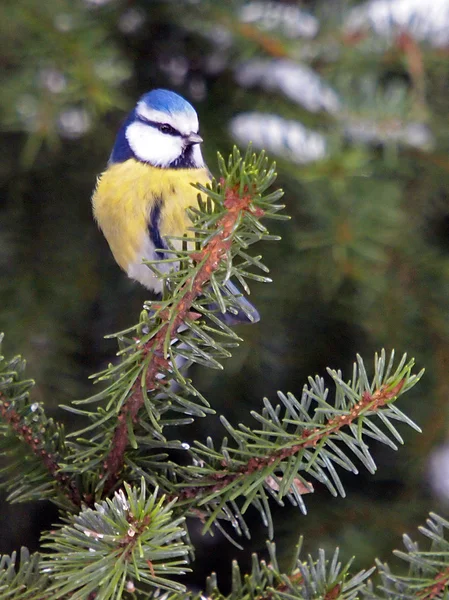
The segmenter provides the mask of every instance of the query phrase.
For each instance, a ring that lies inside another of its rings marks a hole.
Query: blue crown
[[[163,89],[156,89],[144,94],[139,101],[139,102],[143,101],[148,107],[162,112],[171,113],[178,113],[183,112],[196,114],[196,112],[192,105],[179,95],[171,91]]]

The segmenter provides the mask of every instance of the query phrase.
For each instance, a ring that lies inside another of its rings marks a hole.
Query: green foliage
[[[339,551],[335,550],[330,560],[326,556],[325,552],[321,549],[317,560],[309,555],[306,560],[300,559],[301,539],[293,554],[290,570],[284,574],[279,567],[276,555],[276,548],[274,543],[268,543],[269,563],[263,560],[259,562],[257,555],[253,555],[251,573],[242,577],[238,564],[234,561],[232,571],[232,592],[228,595],[224,595],[219,592],[216,576],[210,577],[207,582],[208,595],[215,600],[232,600],[237,598],[244,600],[263,597],[267,597],[279,600],[286,598],[340,598],[344,600],[350,600],[360,597],[360,593],[365,591],[367,578],[373,573],[374,568],[351,575],[349,571],[352,561],[343,566],[339,560]]]
[[[48,589],[52,598],[63,598],[69,595],[73,600],[87,598],[92,592],[100,600],[118,599],[129,591],[150,595],[154,588],[172,591],[184,591],[184,586],[172,580],[169,576],[185,574],[189,547],[180,539],[186,535],[183,517],[174,520],[172,510],[173,502],[167,504],[165,496],[158,498],[157,488],[152,494],[148,493],[143,479],[139,490],[124,483],[125,491],[121,490],[112,498],[97,504],[94,509],[85,509],[71,518],[69,523],[44,536],[43,548],[51,549],[52,553],[44,555],[41,568],[53,582]]]
[[[29,396],[35,382],[24,378],[25,361],[18,357],[8,361],[0,355],[0,454],[7,459],[2,470],[4,480],[1,484],[9,490],[8,501],[13,502],[24,502],[49,498],[67,507],[67,498],[60,488],[70,488],[68,477],[58,472],[60,468],[58,460],[65,452],[64,427],[52,419],[48,419],[42,404],[34,401]],[[0,338],[0,344],[3,340],[3,334]],[[49,478],[49,472],[53,477]]]
[[[22,378],[24,363],[19,359],[3,362],[0,396],[2,418],[2,448],[17,461],[4,472],[13,501],[46,496],[64,508],[62,523],[42,537],[45,552],[39,569],[48,577],[51,597],[118,599],[127,595],[151,596],[155,589],[185,595],[185,587],[170,576],[185,574],[191,548],[180,539],[187,534],[184,523],[186,515],[201,520],[205,533],[213,526],[230,538],[225,526],[230,521],[237,535],[251,536],[243,515],[252,504],[260,513],[271,538],[274,534],[270,498],[282,506],[285,496],[305,513],[304,494],[314,492],[310,479],[325,485],[333,495],[346,495],[337,469],[358,473],[354,457],[373,473],[376,467],[367,442],[373,439],[394,449],[403,441],[392,419],[420,429],[393,404],[416,384],[423,373],[412,374],[413,363],[404,356],[395,366],[393,353],[376,355],[371,380],[360,355],[347,382],[339,371],[327,370],[334,384],[332,397],[322,378],[310,378],[299,400],[292,394],[277,393],[281,404],[274,406],[265,398],[262,412],[251,411],[258,427],[235,426],[223,416],[221,421],[234,442],[224,439],[216,451],[212,437],[191,446],[172,437],[172,430],[214,412],[185,374],[185,367],[195,363],[214,369],[240,339],[218,316],[237,307],[234,297],[226,291],[226,281],[234,276],[248,293],[247,279],[267,280],[253,273],[254,267],[266,271],[260,257],[249,254],[248,248],[256,242],[273,239],[259,219],[279,216],[281,191],[267,192],[276,175],[263,153],[257,156],[249,149],[244,157],[235,149],[227,164],[219,155],[221,179],[201,189],[198,206],[191,209],[192,233],[184,239],[180,250],[171,239],[171,259],[181,266],[166,273],[158,269],[160,260],[148,265],[165,281],[162,301],[147,302],[137,325],[114,336],[119,342],[118,362],[96,376],[97,383],[107,382],[103,391],[76,404],[95,406],[95,410],[65,407],[91,423],[65,440],[62,427],[46,417],[42,406],[28,397],[33,383]],[[342,569],[336,552],[329,563],[322,552],[317,560],[295,561],[291,574],[281,576],[270,544],[270,566],[254,561],[252,573],[242,585],[238,567],[234,567],[232,597],[243,597],[258,590],[280,598],[288,590],[295,598],[312,589],[319,595],[337,593],[344,599],[357,596],[368,574],[349,575],[349,564]],[[182,449],[186,462],[176,462],[169,453]],[[25,457],[29,464],[23,469],[17,462]],[[178,361],[188,359],[183,369]]]
[[[41,558],[39,554],[35,553],[31,556],[26,548],[21,548],[20,557],[18,562],[17,552],[13,552],[11,556],[0,556],[0,598],[4,599],[19,600],[44,600],[49,597],[47,593],[49,581],[47,575],[41,573]]]
[[[396,574],[392,572],[387,564],[377,561],[377,566],[383,583],[379,588],[379,595],[367,594],[369,598],[419,598],[427,600],[433,598],[446,597],[449,584],[449,571],[448,567],[449,553],[449,543],[447,539],[447,531],[449,527],[449,522],[437,514],[431,513],[426,527],[419,527],[419,532],[431,541],[431,546],[427,551],[420,550],[418,544],[405,534],[403,540],[406,551],[395,551],[395,554],[409,565],[408,574]]]
[[[401,209],[399,191],[396,185],[390,182],[380,182],[378,187],[372,188],[364,178],[360,177],[349,184],[337,180],[332,184],[333,190],[318,184],[314,185],[315,194],[308,200],[306,210],[310,220],[308,230],[302,232],[296,244],[301,255],[298,267],[302,277],[310,282],[315,280],[327,299],[337,296],[346,281],[351,281],[367,291],[366,306],[362,301],[358,309],[362,312],[370,307],[373,293],[379,293],[388,283],[385,272],[388,267],[389,253],[399,245],[401,240],[397,233],[404,223],[404,215]],[[379,195],[385,198],[381,211],[378,204]]]
[[[0,112],[2,126],[0,260],[1,330],[7,331],[10,348],[28,358],[27,376],[22,359],[0,361],[0,445],[3,486],[14,503],[49,499],[61,509],[62,523],[44,537],[58,566],[58,592],[75,583],[75,564],[92,569],[95,561],[85,546],[64,579],[65,541],[85,538],[75,526],[88,517],[105,528],[98,506],[117,516],[112,507],[127,483],[136,498],[145,480],[147,500],[171,509],[173,521],[188,517],[205,530],[260,540],[252,512],[259,512],[270,536],[275,534],[282,559],[302,528],[306,545],[325,547],[327,557],[299,559],[289,571],[278,567],[272,545],[268,564],[256,559],[248,576],[233,567],[233,591],[226,597],[213,580],[208,594],[225,598],[418,597],[426,600],[448,594],[445,519],[433,515],[424,533],[435,541],[427,553],[405,537],[410,574],[395,574],[379,562],[382,590],[336,566],[335,540],[342,540],[343,552],[356,553],[355,570],[386,553],[394,535],[409,528],[428,511],[427,454],[445,435],[448,411],[447,365],[449,361],[448,159],[448,77],[444,7],[423,11],[417,2],[408,24],[395,24],[395,2],[383,29],[369,20],[355,29],[348,28],[352,8],[364,2],[291,2],[266,0],[186,1],[23,0],[3,3],[1,24],[3,79]],[[188,98],[199,111],[206,161],[217,178],[190,213],[195,223],[181,251],[175,238],[169,261],[180,261],[180,270],[167,274],[156,261],[148,266],[166,282],[163,301],[152,302],[120,275],[92,222],[89,200],[96,174],[103,169],[120,119],[141,93],[155,87],[173,88]],[[0,597],[45,598],[46,578],[39,579],[40,556],[24,557],[17,568],[15,556],[2,558]],[[288,227],[273,221],[269,234],[261,215],[278,218],[280,192],[263,189],[275,169],[260,156],[233,156],[214,170],[215,150],[227,154],[237,140],[243,147],[248,139],[277,158],[291,222]],[[263,317],[261,325],[242,332],[227,327],[219,317],[238,308],[224,285],[229,276],[253,297]],[[381,347],[405,349],[427,370],[426,384],[411,390],[419,378],[409,362],[380,352],[369,375],[359,357],[351,377],[330,369],[325,378],[306,378],[330,364],[346,369],[359,348],[366,359]],[[253,210],[242,210],[226,236],[222,221],[231,187],[250,192]],[[112,573],[125,581],[124,598],[154,593],[154,585],[143,586],[151,569],[136,558],[141,584],[119,568]],[[232,241],[213,270],[206,254],[223,225],[221,242]],[[71,438],[52,416],[59,401],[67,404]],[[70,399],[88,396],[84,382],[93,369],[99,393],[74,405]],[[277,509],[287,500],[300,507],[276,527]],[[282,243],[265,245],[263,258],[247,246],[281,235]],[[326,500],[325,512],[318,507],[323,487],[346,501]],[[170,572],[167,595],[180,600],[189,595],[175,586]],[[417,443],[403,425],[415,422],[425,431]],[[304,495],[313,493],[316,487],[316,502],[306,520]],[[199,588],[210,563],[195,564]],[[268,268],[276,273],[276,286],[257,286],[267,280]],[[278,399],[254,408],[260,396],[273,396],[279,388]],[[222,437],[213,412],[219,413],[229,439]],[[406,442],[401,461],[388,451]],[[100,555],[111,566],[110,548],[100,544]],[[105,343],[98,342],[106,331],[120,330]],[[139,321],[130,325],[130,316],[142,310]],[[406,19],[407,2],[401,2],[401,19]],[[374,482],[365,475],[380,467]],[[119,352],[108,366],[116,342]],[[409,401],[399,411],[396,399]]]
[[[54,5],[50,3],[38,5],[31,0],[26,0],[19,3],[9,3],[4,7],[5,13],[0,29],[0,33],[4,42],[5,58],[13,75],[9,80],[9,88],[2,98],[3,120],[11,131],[26,129],[30,133],[24,157],[27,162],[34,160],[41,144],[45,142],[56,145],[67,123],[67,134],[71,132],[70,115],[79,116],[79,127],[88,127],[94,113],[100,113],[120,103],[121,94],[115,88],[130,76],[130,70],[126,60],[121,57],[115,44],[108,35],[105,26],[85,2],[72,2],[65,0]]]
[[[147,450],[161,447],[182,448],[181,442],[167,442],[163,432],[165,427],[189,423],[193,417],[200,417],[212,412],[207,401],[182,373],[194,362],[213,369],[222,368],[220,360],[230,356],[229,349],[238,345],[239,336],[220,319],[217,313],[236,310],[237,301],[224,287],[231,276],[235,277],[248,293],[249,289],[246,279],[269,280],[254,273],[251,269],[267,270],[258,256],[250,256],[247,251],[251,245],[262,240],[273,239],[258,218],[281,218],[276,214],[284,207],[278,203],[283,191],[265,192],[275,179],[275,166],[269,164],[263,152],[258,157],[249,150],[243,158],[236,148],[227,165],[219,156],[221,179],[202,189],[204,196],[198,207],[191,209],[192,235],[183,239],[184,244],[193,246],[185,250],[176,250],[171,239],[171,258],[148,264],[165,282],[164,299],[146,303],[138,324],[113,336],[119,343],[119,361],[95,376],[96,383],[107,382],[107,387],[93,397],[73,403],[77,405],[100,405],[95,411],[71,407],[67,409],[92,421],[91,425],[69,435],[78,441],[74,463],[66,465],[66,470],[91,472],[104,462],[115,434],[116,420],[129,398],[139,389],[147,413],[144,428],[131,434],[131,444],[137,452],[132,458],[134,471],[138,455],[144,454],[147,459]],[[240,196],[251,198],[249,210],[232,211]],[[158,264],[175,260],[181,262],[179,270],[159,271]],[[215,249],[216,239],[227,250],[219,255],[213,268],[208,267]],[[95,436],[91,439],[85,438],[86,432]],[[206,273],[210,286],[204,286]],[[156,357],[160,364],[156,372]],[[182,370],[177,366],[183,360]],[[182,418],[172,413],[182,413]],[[226,234],[226,241],[220,240]]]
[[[418,427],[393,404],[394,400],[411,389],[420,379],[422,372],[417,375],[411,373],[414,361],[406,362],[405,355],[397,366],[393,367],[394,353],[388,358],[383,351],[380,356],[376,356],[373,377],[370,382],[361,356],[354,366],[353,378],[346,383],[339,372],[328,369],[335,385],[332,403],[328,401],[330,394],[322,378],[310,379],[299,400],[292,394],[277,393],[281,404],[274,406],[265,398],[263,413],[250,412],[258,422],[260,429],[251,429],[243,424],[236,428],[223,416],[221,420],[233,440],[233,447],[224,439],[219,450],[215,449],[213,440],[209,437],[206,445],[196,441],[191,451],[192,464],[177,470],[180,480],[175,489],[195,499],[195,506],[204,507],[210,515],[206,523],[206,531],[226,507],[225,514],[234,514],[234,521],[240,523],[245,534],[250,535],[242,516],[252,503],[259,511],[269,527],[269,536],[274,536],[269,501],[273,497],[281,506],[285,497],[306,512],[302,495],[313,490],[310,478],[325,485],[333,495],[346,496],[336,466],[358,475],[358,469],[347,453],[350,453],[372,473],[376,468],[366,440],[374,439],[396,450],[395,442],[404,443],[392,420],[406,423],[419,431]],[[238,509],[235,501],[240,498],[244,500],[242,508]],[[384,431],[373,422],[377,416]]]

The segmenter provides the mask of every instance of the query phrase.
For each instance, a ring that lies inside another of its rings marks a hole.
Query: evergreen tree
[[[430,555],[405,538],[410,572],[384,566],[402,531],[412,532],[431,509],[445,516],[444,493],[429,500],[430,492],[444,489],[445,445],[428,457],[444,436],[447,414],[448,309],[447,206],[447,4],[441,0],[436,7],[408,1],[286,3],[261,1],[189,2],[22,0],[2,6],[1,30],[4,83],[0,100],[2,215],[0,258],[1,327],[6,333],[6,355],[23,354],[36,386],[23,379],[22,361],[4,359],[2,366],[2,449],[10,502],[52,500],[63,512],[62,525],[41,540],[42,557],[33,553],[38,539],[30,524],[21,537],[9,532],[9,503],[2,512],[2,593],[33,598],[52,587],[51,597],[99,592],[89,573],[98,573],[100,556],[105,566],[104,590],[160,587],[179,595],[186,581],[202,588],[205,574],[220,567],[220,585],[227,594],[231,559],[237,556],[247,580],[234,565],[232,579],[234,597],[320,594],[331,597],[382,594],[365,580],[376,555],[386,597],[435,597],[446,589],[445,520],[433,514],[423,532],[433,543]],[[212,299],[222,308],[230,300],[219,292],[230,268],[245,274],[262,261],[244,247],[268,235],[258,218],[278,199],[264,196],[272,165],[235,155],[222,169],[223,182],[210,191],[209,201],[194,210],[197,245],[215,234],[214,225],[227,214],[226,192],[251,181],[261,187],[231,249],[208,288],[199,285],[189,308],[208,320],[184,314],[189,329],[179,337],[190,344],[190,351],[169,344],[174,329],[165,322],[202,261],[185,251],[179,282],[157,305],[119,272],[91,218],[89,200],[96,176],[104,167],[121,117],[141,93],[153,87],[169,87],[185,95],[198,109],[208,164],[218,178],[217,150],[227,157],[235,141],[244,148],[249,140],[276,158],[289,221],[270,224],[270,234],[284,238],[277,244],[259,244],[274,284],[253,286],[251,299],[262,313],[261,324],[241,331],[226,330],[207,308]],[[179,351],[193,364],[187,375],[152,361],[144,345],[157,338],[167,361]],[[142,386],[142,397],[133,404],[127,395],[136,392],[143,370],[169,370],[162,391]],[[396,410],[395,399],[408,391],[406,412],[425,435],[390,428],[390,417],[412,422]],[[407,361],[389,362],[392,347],[415,357],[427,374],[422,384],[408,392],[416,380]],[[331,364],[346,374],[358,351],[366,359],[383,346],[369,378],[361,358],[351,376],[324,369]],[[91,396],[87,374],[101,370],[99,392],[92,404],[73,404],[76,398]],[[113,561],[113,541],[95,535],[119,536],[126,561]],[[187,568],[192,546],[196,547],[195,577],[173,577]],[[249,542],[240,539],[250,531],[260,559],[249,560]],[[200,536],[203,520],[218,550],[209,561],[209,536]],[[295,507],[278,507],[285,496],[309,511],[306,519]],[[301,561],[290,557],[301,532],[304,536]],[[35,504],[14,519],[41,519]],[[344,564],[355,554],[352,568],[340,568],[335,546],[340,545]],[[66,575],[82,569],[85,591]],[[384,449],[403,440],[408,444],[397,456]],[[224,416],[229,448],[213,410]],[[30,547],[19,559],[10,553],[22,543]],[[218,364],[233,351],[222,372],[204,367]],[[355,477],[343,472],[360,468],[359,460],[369,468]],[[347,499],[331,499],[322,486],[339,495],[348,490]],[[263,539],[274,534],[278,544],[264,549]],[[349,417],[343,428],[334,427],[337,415]],[[61,403],[71,407],[69,418],[56,410]],[[101,337],[119,328],[123,332],[105,342]],[[131,317],[146,303],[138,325]],[[175,378],[181,389],[168,388],[168,379]],[[127,449],[117,455],[107,450],[121,445]],[[135,533],[122,529],[131,518]],[[308,378],[311,373],[325,374],[325,380]],[[121,359],[113,359],[118,339]],[[65,573],[58,556],[71,565]],[[238,551],[226,537],[245,547]],[[52,512],[47,528],[59,518]],[[185,538],[187,516],[191,541]],[[63,420],[73,437],[65,437]]]

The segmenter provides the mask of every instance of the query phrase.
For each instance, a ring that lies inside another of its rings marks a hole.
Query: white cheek
[[[157,129],[139,122],[133,122],[126,130],[126,137],[131,148],[138,159],[156,166],[167,166],[177,158],[182,153],[182,140],[177,136],[173,136],[161,133]]]
[[[196,168],[200,168],[204,166],[204,160],[202,156],[201,149],[199,144],[195,144],[193,148],[192,155],[194,165]]]

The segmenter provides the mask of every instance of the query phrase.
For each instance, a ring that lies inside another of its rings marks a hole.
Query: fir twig
[[[20,560],[18,561],[17,553],[13,552],[11,556],[4,555],[0,557],[0,598],[11,600],[50,600],[51,596],[47,592],[49,584],[48,575],[40,573],[41,563],[41,559],[40,555],[36,553],[31,556],[26,548],[22,548],[20,554]]]
[[[61,467],[57,461],[56,455],[46,449],[46,444],[41,432],[37,433],[30,425],[26,424],[11,402],[6,399],[4,395],[0,392],[0,414],[3,421],[9,425],[12,431],[26,444],[29,449],[41,462],[50,475],[58,484],[70,500],[76,506],[80,506],[81,502],[80,494],[74,483],[67,474],[61,471]],[[39,409],[36,405],[34,412]]]
[[[173,503],[165,503],[165,497],[158,497],[158,490],[148,494],[143,478],[138,489],[124,483],[125,491],[121,490],[112,498],[96,505],[94,509],[87,508],[71,518],[70,522],[45,536],[44,546],[53,552],[44,555],[41,568],[52,580],[49,590],[55,599],[69,597],[73,600],[90,598],[89,593],[102,600],[120,599],[127,592],[146,592],[147,596],[150,590],[161,589],[180,592],[185,590],[183,585],[171,580],[169,576],[185,574],[189,546],[181,540],[185,535],[184,518],[173,518],[172,511]]]
[[[112,489],[119,479],[131,433],[137,423],[139,410],[146,404],[150,413],[157,411],[156,404],[148,399],[148,390],[154,399],[160,391],[166,393],[184,407],[187,401],[167,390],[167,381],[174,377],[187,388],[187,382],[176,367],[176,355],[214,367],[222,366],[212,357],[210,349],[215,350],[222,356],[229,356],[228,352],[212,338],[206,325],[199,327],[195,322],[201,313],[208,315],[217,326],[217,317],[203,302],[217,303],[223,313],[229,306],[232,311],[236,299],[223,288],[230,274],[234,274],[245,287],[244,277],[262,278],[248,273],[247,266],[251,264],[266,270],[260,262],[260,257],[251,258],[243,249],[257,240],[270,238],[258,220],[266,214],[271,217],[283,207],[273,203],[283,194],[279,190],[263,198],[262,193],[275,180],[274,165],[268,168],[264,153],[256,157],[249,149],[244,159],[236,149],[227,167],[220,156],[222,177],[218,185],[214,181],[212,187],[196,186],[209,197],[208,203],[200,199],[200,209],[192,210],[195,251],[172,252],[189,264],[185,275],[182,265],[177,275],[171,276],[172,284],[171,297],[159,304],[154,304],[155,311],[149,321],[155,330],[143,342],[137,341],[138,362],[133,364],[140,376],[136,377],[129,394],[122,404],[109,451],[103,463],[104,471],[103,485],[106,493]],[[209,331],[230,337],[236,337],[228,327],[218,321],[219,329]],[[160,411],[153,416],[154,427],[161,436]],[[238,255],[245,260],[235,268],[232,260]],[[182,327],[188,328],[191,338],[181,335]],[[150,265],[160,276],[165,277],[157,268],[157,260],[155,265]],[[182,341],[187,349],[180,343],[174,347],[174,341]],[[211,209],[211,199],[218,210]],[[210,282],[212,291],[205,290]],[[205,344],[206,351],[201,349],[200,344]],[[192,387],[191,392],[198,395]],[[220,271],[221,279],[216,276]]]
[[[378,588],[380,596],[372,589],[366,594],[366,598],[397,598],[425,600],[433,600],[437,598],[446,598],[449,590],[449,542],[447,534],[449,529],[449,522],[435,513],[431,513],[425,527],[419,527],[419,532],[432,541],[429,550],[421,550],[417,542],[413,541],[407,534],[403,536],[405,551],[395,551],[394,553],[409,565],[409,573],[397,575],[391,572],[387,564],[376,561],[383,582]]]
[[[34,499],[41,500],[48,497],[67,506],[67,500],[78,508],[83,500],[73,478],[61,470],[61,463],[66,452],[64,430],[63,426],[52,419],[48,419],[42,404],[31,400],[29,395],[35,382],[23,378],[26,363],[19,356],[10,361],[0,356],[0,452],[13,458],[2,471],[8,476],[4,485],[10,490],[9,501],[28,501]],[[0,337],[0,344],[3,340],[3,333]]]
[[[266,399],[263,414],[251,413],[263,426],[263,430],[252,430],[245,426],[235,429],[222,417],[223,423],[236,442],[236,447],[229,447],[225,438],[220,450],[215,450],[211,440],[205,445],[198,443],[191,451],[194,464],[176,469],[181,481],[171,487],[179,502],[194,503],[196,507],[204,507],[209,514],[206,529],[219,517],[225,504],[241,497],[245,498],[242,513],[253,503],[268,521],[271,536],[272,530],[266,493],[281,502],[284,495],[305,510],[301,496],[314,490],[309,480],[311,476],[327,486],[333,495],[344,495],[344,490],[334,464],[357,474],[357,468],[341,448],[345,445],[372,473],[376,468],[365,439],[371,437],[396,449],[393,439],[402,443],[401,437],[390,421],[402,421],[420,430],[394,406],[395,400],[416,384],[422,374],[412,375],[413,360],[407,363],[405,355],[393,373],[394,353],[387,362],[384,350],[375,360],[375,374],[369,383],[362,359],[358,357],[352,381],[345,382],[337,371],[328,370],[336,385],[335,406],[326,401],[328,394],[321,379],[311,380],[311,386],[305,388],[300,402],[292,395],[278,394],[286,409],[284,417],[280,419],[280,407],[272,407]],[[386,432],[372,422],[375,415],[379,418]],[[240,510],[233,505],[232,512],[241,518]],[[312,402],[317,404],[310,416]]]
[[[170,362],[165,356],[165,349],[168,340],[175,339],[179,328],[190,315],[193,303],[202,292],[206,283],[210,281],[212,274],[218,267],[231,246],[233,230],[242,212],[248,211],[259,217],[263,216],[263,211],[252,206],[252,195],[247,192],[241,197],[237,188],[226,189],[224,205],[228,211],[218,222],[216,228],[217,232],[207,245],[202,249],[194,254],[192,258],[199,267],[183,286],[178,297],[173,300],[172,310],[165,313],[165,322],[153,339],[143,346],[144,354],[152,354],[152,360],[146,372],[144,384],[148,390],[158,389],[161,384],[157,377],[161,372],[170,370]],[[111,451],[105,462],[105,468],[109,482],[109,486],[116,482],[124,460],[124,453],[128,443],[128,422],[134,423],[144,402],[140,380],[135,385],[118,418],[119,422],[114,434]]]
[[[301,538],[293,553],[290,569],[286,572],[282,572],[278,564],[276,556],[276,547],[274,543],[268,541],[269,564],[264,560],[259,560],[255,553],[252,558],[252,568],[250,573],[242,576],[238,563],[234,561],[232,568],[232,589],[230,595],[225,595],[220,592],[216,576],[212,575],[207,581],[207,588],[208,596],[217,600],[247,599],[256,598],[260,600],[283,600],[287,599],[320,598],[327,600],[332,600],[339,598],[349,600],[359,597],[365,591],[367,579],[375,569],[363,570],[353,576],[350,572],[352,560],[343,566],[339,560],[339,549],[335,550],[331,558],[327,559],[325,551],[320,550],[317,560],[310,555],[305,559],[300,558],[302,540]]]

